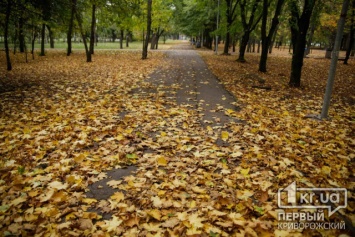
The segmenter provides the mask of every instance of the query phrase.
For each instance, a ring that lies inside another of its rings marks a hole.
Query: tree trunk
[[[95,31],[96,17],[95,12],[96,14],[96,6],[94,3],[92,6],[92,16],[91,27],[90,44],[90,54],[94,54],[95,37]]]
[[[160,28],[159,28],[156,35],[155,49],[158,49],[159,43],[159,42],[161,35],[166,31],[164,30],[160,30]]]
[[[8,33],[9,25],[11,10],[12,1],[10,0],[8,0],[7,3],[6,12],[5,21],[4,38],[4,42],[5,50],[6,54],[7,68],[8,71],[12,70],[12,66],[10,57],[8,41]]]
[[[227,30],[225,44],[224,46],[224,50],[223,54],[225,55],[229,55],[229,51],[230,39],[230,35],[229,28],[231,27],[228,27]]]
[[[120,29],[120,49],[123,49],[123,45],[124,31],[123,29]]]
[[[257,42],[257,52],[259,55],[260,51],[260,44],[261,46],[260,41],[259,39]]]
[[[351,19],[350,32],[349,30],[350,37],[349,44],[346,51],[346,56],[344,62],[345,65],[349,63],[348,62],[352,49],[352,48],[354,44],[354,37],[355,31],[354,27],[355,9],[355,0],[353,0],[352,3],[352,14]]]
[[[274,44],[276,40],[276,35],[278,34],[276,34],[278,29],[278,25],[277,25],[275,30],[273,34],[273,35],[270,36],[271,40],[272,39],[269,46],[269,54],[271,54],[274,46]]]
[[[250,53],[251,53],[252,40],[249,40],[248,43],[247,48],[247,52]]]
[[[129,45],[129,34],[127,34],[126,37],[126,46],[128,49]]]
[[[25,51],[25,37],[23,28],[24,24],[24,20],[22,16],[20,16],[19,19],[19,49],[21,53],[24,53]]]
[[[53,49],[54,47],[54,36],[53,31],[52,31],[50,26],[47,25],[46,27],[47,27],[49,33],[50,47],[51,48]]]
[[[262,72],[267,72],[267,61],[268,53],[270,42],[271,37],[275,35],[279,23],[279,19],[278,18],[281,13],[283,4],[285,0],[278,0],[276,7],[276,8],[268,34],[266,32],[267,22],[268,2],[269,1],[265,0],[263,2],[263,8],[262,25],[261,29],[262,45],[262,51],[259,64],[259,71]]]
[[[160,34],[159,36],[158,34],[156,38],[156,43],[155,48],[157,51],[159,44]]]
[[[36,35],[36,28],[33,24],[32,32],[31,47],[32,60],[33,58],[34,60],[34,49],[36,37],[37,33]]]
[[[68,46],[67,51],[67,56],[71,56],[70,55],[72,52],[72,38],[74,23],[74,17],[76,6],[76,0],[72,0],[71,3],[71,12],[69,25],[67,35],[67,42]]]
[[[261,0],[255,0],[251,6],[251,10],[248,14],[246,7],[247,7],[247,2],[246,0],[242,0],[241,2],[240,0],[241,18],[244,32],[240,45],[239,56],[237,60],[237,61],[241,62],[245,62],[245,51],[246,47],[247,47],[251,32],[253,31],[261,19],[262,15],[261,13],[258,17],[255,13],[258,8],[258,5]],[[247,17],[249,14],[249,19],[247,22]]]
[[[297,2],[292,0],[290,5],[292,18],[291,19],[291,31],[293,47],[293,53],[291,67],[291,72],[289,84],[292,87],[301,87],[301,78],[303,62],[306,43],[306,39],[308,28],[309,28],[310,20],[315,3],[315,0],[305,0],[304,5],[303,11],[301,17],[299,17]]]
[[[309,54],[310,54],[312,41],[313,39],[314,32],[316,27],[315,23],[312,22],[312,24],[310,28],[310,31],[308,39],[306,45],[306,51],[304,55],[305,56]]]
[[[151,45],[150,49],[155,49],[155,47],[157,35],[158,34],[154,33],[152,35],[151,41]]]
[[[149,41],[151,30],[151,25],[152,21],[151,17],[152,13],[152,0],[147,0],[147,26],[146,39],[144,43],[142,55],[142,60],[147,59],[148,55],[148,47]]]
[[[81,14],[77,12],[77,11],[76,9],[75,13],[79,27],[82,38],[84,45],[86,54],[87,62],[92,62],[92,59],[90,51],[88,47],[86,38],[85,34],[83,30],[82,24],[82,20],[80,15]]]
[[[41,36],[41,49],[40,56],[45,56],[45,30],[46,26],[44,22],[42,25]]]
[[[239,55],[238,59],[236,60],[239,62],[246,62],[245,57],[245,52],[248,44],[249,38],[249,36],[250,32],[246,31],[242,37],[240,44]]]

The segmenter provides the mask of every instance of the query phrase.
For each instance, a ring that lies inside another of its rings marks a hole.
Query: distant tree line
[[[215,44],[216,37],[224,42],[224,49],[223,54],[228,55],[231,50],[236,51],[236,46],[239,41],[239,52],[237,61],[246,62],[245,51],[254,51],[257,44],[257,51],[261,51],[259,71],[267,72],[267,55],[272,52],[272,48],[288,45],[292,58],[291,72],[289,85],[298,88],[301,84],[301,77],[303,58],[309,53],[312,47],[322,47],[329,50],[333,48],[336,32],[337,22],[340,16],[342,0],[207,0],[186,0],[182,1],[176,0],[175,5],[178,10],[174,12],[174,17],[178,30],[202,43],[206,47],[212,49]],[[355,0],[351,0],[352,4],[348,11],[347,22],[341,48],[348,51],[344,63],[347,63],[354,44],[354,10]],[[217,25],[218,15],[220,20]]]

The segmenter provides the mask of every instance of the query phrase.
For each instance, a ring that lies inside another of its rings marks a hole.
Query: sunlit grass
[[[120,50],[120,42],[99,42],[94,46],[95,50]],[[162,49],[163,50],[171,48],[174,45],[178,44],[182,42],[181,40],[172,40],[168,39],[164,44],[163,40],[159,41],[158,49]],[[123,45],[123,49],[126,50],[137,50],[142,49],[143,45],[143,41],[136,41],[130,42],[128,47],[127,48],[126,43],[124,40]],[[56,41],[54,45],[54,49],[61,50],[66,50],[67,48],[67,42],[60,41]],[[75,50],[84,50],[84,44],[81,42],[72,42],[72,49]],[[40,43],[36,42],[35,46],[35,50],[38,51],[41,47]],[[45,50],[52,50],[48,42],[46,45],[45,43]],[[32,45],[28,44],[27,45],[27,50],[30,51]],[[14,48],[14,45],[9,45],[11,52]],[[17,49],[15,50],[18,50],[18,46]],[[2,46],[3,48],[3,43]]]

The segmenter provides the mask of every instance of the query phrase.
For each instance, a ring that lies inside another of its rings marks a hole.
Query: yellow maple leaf
[[[161,166],[167,166],[167,159],[165,157],[161,156],[159,156],[156,160],[158,165]]]
[[[155,197],[151,197],[151,201],[153,202],[153,206],[157,208],[161,208],[163,204],[162,200],[157,196],[153,196]]]
[[[206,193],[206,190],[201,188],[197,186],[193,186],[195,187],[192,187],[192,191],[194,191],[196,193],[202,194]]]
[[[27,196],[22,196],[20,197],[19,197],[13,200],[10,204],[12,206],[16,206],[26,201],[27,200]]]
[[[221,138],[223,141],[227,141],[229,138],[229,133],[226,131],[222,131],[221,134]]]
[[[121,192],[115,192],[110,198],[117,201],[118,202],[122,201],[123,199],[124,201],[124,194]]]
[[[48,187],[59,190],[65,189],[69,186],[68,185],[67,183],[63,183],[58,181],[54,181],[50,183],[49,182]]]
[[[330,175],[331,171],[331,168],[328,166],[322,166],[322,173],[326,175]]]
[[[205,221],[205,219],[200,217],[199,217],[198,213],[194,213],[188,217],[188,219],[191,225],[196,228],[196,229],[201,228],[203,227],[203,223],[201,222]]]
[[[113,216],[112,220],[108,221],[106,219],[105,224],[105,228],[106,228],[108,232],[115,232],[120,225],[121,225],[122,221],[123,220],[120,220],[117,216]]]
[[[82,154],[79,155],[74,158],[74,160],[76,163],[80,163],[84,161],[86,157],[86,155]]]
[[[149,211],[146,213],[155,219],[158,220],[162,219],[161,218],[161,213],[160,211],[156,209],[153,209]]]
[[[91,205],[93,203],[97,202],[97,200],[93,198],[85,198],[81,201],[84,203]]]
[[[237,198],[240,199],[247,199],[254,195],[254,192],[250,190],[237,190]]]
[[[245,177],[248,177],[249,175],[250,168],[246,168],[248,169],[241,169],[240,173]]]

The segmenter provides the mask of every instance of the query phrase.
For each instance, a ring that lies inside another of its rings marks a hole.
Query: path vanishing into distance
[[[190,121],[205,129],[227,129],[225,124],[244,123],[234,117],[228,116],[225,110],[230,110],[237,111],[236,100],[224,87],[217,78],[208,68],[206,64],[196,50],[189,44],[182,44],[175,46],[169,50],[164,50],[165,54],[165,63],[159,67],[150,75],[143,82],[130,92],[132,96],[139,100],[142,99],[162,102],[165,110],[175,110],[177,107],[190,109],[197,112]],[[106,183],[114,180],[123,179],[132,174],[139,168],[139,163],[138,166],[129,166],[124,169],[116,169],[109,171],[107,177],[91,185],[87,196],[101,200],[107,199],[118,190],[110,187]],[[229,146],[228,142],[224,141],[220,138],[216,138],[213,143],[219,146]],[[155,142],[160,134],[153,129],[148,133]],[[131,119],[130,110],[124,110],[119,117]],[[165,127],[167,130],[177,125],[166,119]],[[158,153],[150,148],[145,148],[142,155]],[[103,213],[97,210],[106,219],[111,218],[112,213]],[[190,130],[190,133],[193,137],[194,131]]]

